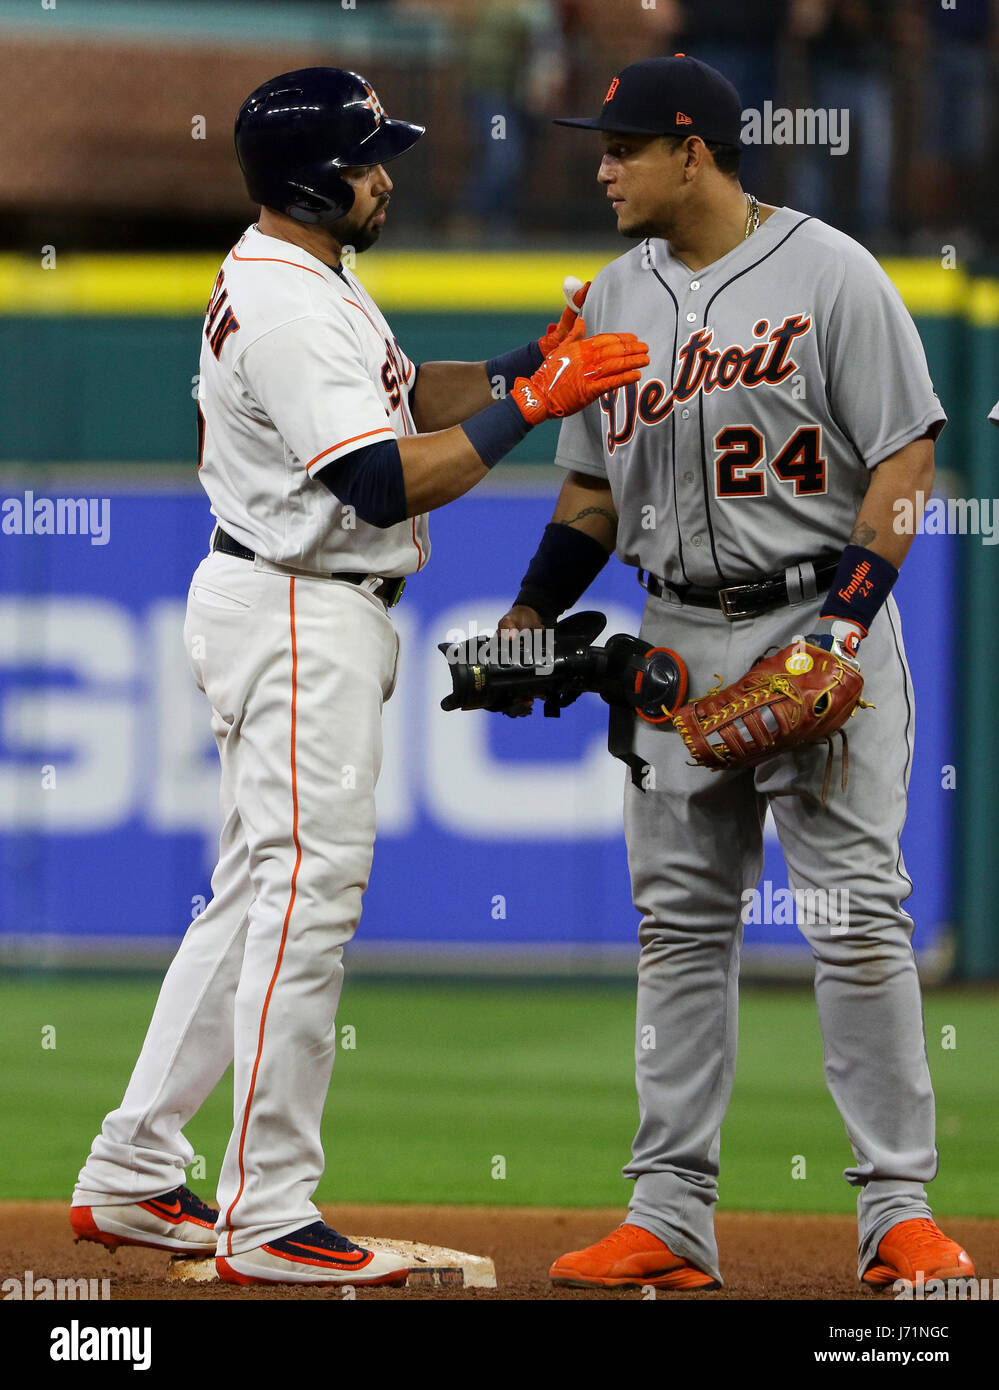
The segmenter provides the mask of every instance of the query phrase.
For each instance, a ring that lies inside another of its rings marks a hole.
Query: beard
[[[649,221],[638,221],[624,226],[619,226],[618,231],[619,235],[628,239],[640,240],[661,235],[660,231]]]
[[[387,199],[380,202],[363,220],[349,213],[331,225],[330,230],[342,247],[351,246],[357,254],[362,253],[374,245],[381,235],[382,225],[373,225],[372,220],[387,204]]]

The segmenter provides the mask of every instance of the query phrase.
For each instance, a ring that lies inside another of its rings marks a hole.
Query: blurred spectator
[[[994,0],[956,0],[954,8],[917,4],[915,0],[906,0],[911,7],[912,38],[922,95],[915,108],[918,119],[913,121],[910,202],[918,223],[932,234],[963,243],[959,249],[967,256],[979,250],[975,227],[981,228],[995,204],[994,169],[989,167],[990,121],[994,121],[994,98],[999,42],[999,4]]]
[[[899,0],[792,0],[790,32],[802,45],[805,64],[805,106],[848,113],[848,153],[834,156],[828,147],[806,146],[796,151],[797,159],[788,199],[791,205],[829,222],[870,245],[883,241],[889,222],[892,149],[891,41]]]
[[[680,0],[656,0],[655,8],[647,8],[638,0],[625,0],[628,7],[623,15],[623,3],[610,3],[606,0],[560,0],[563,30],[572,47],[573,57],[584,66],[588,81],[571,93],[573,101],[582,100],[584,104],[580,111],[595,115],[612,76],[628,64],[673,48],[672,40],[679,33],[683,23],[683,6]]]
[[[147,3],[118,7],[135,24],[67,31],[38,15],[38,23],[12,25],[0,0],[0,98],[6,139],[0,144],[0,247],[32,250],[48,242],[78,249],[195,249],[219,244],[243,228],[249,205],[231,153],[232,115],[247,92],[273,72],[328,61],[362,69],[393,111],[427,123],[432,135],[399,170],[400,196],[393,246],[441,236],[441,208],[453,213],[458,242],[609,237],[605,203],[595,186],[600,143],[549,126],[551,115],[596,114],[613,74],[641,57],[685,51],[720,68],[740,90],[744,108],[849,109],[850,149],[840,158],[823,146],[747,145],[742,166],[743,184],[762,197],[812,211],[879,250],[933,252],[952,242],[964,260],[999,240],[999,192],[996,187],[999,0],[654,0],[560,0],[360,0],[353,12],[330,0],[259,6],[274,43],[250,42],[237,25],[206,43],[201,17],[218,7],[161,4],[155,32],[143,19]],[[78,25],[100,10],[96,3],[73,7]],[[206,134],[191,131],[195,112]]]
[[[564,97],[564,56],[558,12],[550,0],[470,0],[453,8],[464,106],[470,122],[469,173],[450,232],[457,241],[502,243],[513,238],[519,227],[531,126],[540,116],[553,114]]]
[[[739,91],[744,109],[762,110],[767,99],[779,105],[779,67],[782,41],[788,29],[790,0],[681,0],[682,27],[677,48],[721,71]],[[768,191],[761,182],[769,162],[764,146],[746,145],[741,162],[741,183],[765,197]]]

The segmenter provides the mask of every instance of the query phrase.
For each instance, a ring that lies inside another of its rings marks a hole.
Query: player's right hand
[[[520,604],[512,607],[500,620],[498,624],[498,630],[542,630],[545,626],[544,622],[536,610],[526,605]]]
[[[859,668],[859,649],[861,643],[867,635],[867,630],[860,623],[839,617],[827,616],[820,619],[811,632],[799,639],[831,652],[843,660]]]
[[[511,395],[527,422],[533,426],[551,417],[560,417],[577,412],[608,391],[637,381],[649,361],[647,345],[629,333],[607,333],[585,338],[585,320],[579,316],[571,332],[553,352],[548,355],[530,378],[517,377]]]
[[[522,604],[515,604],[500,620],[497,626],[497,630],[542,630],[545,626],[545,622],[534,608]],[[519,700],[499,711],[513,718],[526,716],[532,713],[534,701],[533,697]]]

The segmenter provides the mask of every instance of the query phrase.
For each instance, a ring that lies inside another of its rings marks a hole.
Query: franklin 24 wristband
[[[876,615],[888,597],[898,577],[898,570],[888,561],[867,548],[852,544],[845,547],[831,587],[820,612],[820,619],[841,619],[857,624],[866,636]]]

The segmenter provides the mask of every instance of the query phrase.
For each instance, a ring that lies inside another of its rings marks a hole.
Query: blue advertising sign
[[[69,487],[43,493],[38,485],[0,498],[0,949],[80,944],[173,945],[204,904],[216,852],[218,773],[206,705],[187,668],[181,631],[188,579],[207,548],[212,521],[201,491],[128,485],[81,499]],[[438,707],[451,682],[437,643],[491,628],[508,605],[551,510],[553,491],[474,493],[432,518],[433,556],[393,613],[404,643],[398,686],[385,711],[385,756],[379,788],[379,836],[357,946],[401,964],[418,949],[440,950],[451,963],[548,949],[567,962],[634,952],[638,920],[630,896],[620,815],[625,769],[606,752],[607,706],[587,695],[557,719],[509,720],[479,712],[444,714]],[[918,642],[909,643],[920,718],[904,852],[917,882],[909,907],[917,921],[916,945],[923,952],[938,949],[950,915],[951,802],[945,770],[953,762],[951,690],[937,676],[951,665],[954,562],[952,537],[918,537],[897,589],[902,612],[918,616]],[[643,596],[632,571],[612,561],[583,602],[608,615],[607,633],[639,630]],[[804,962],[808,951],[788,914],[772,909],[746,928],[746,957],[762,952]],[[769,835],[762,902],[775,909],[786,881],[779,847]]]

